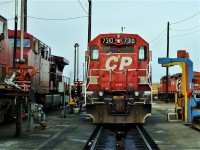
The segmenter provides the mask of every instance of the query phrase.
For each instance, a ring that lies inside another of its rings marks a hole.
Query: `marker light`
[[[120,38],[120,34],[117,34],[117,38]]]
[[[139,92],[137,90],[135,93],[135,96],[139,96]]]
[[[103,91],[99,91],[99,96],[103,96],[104,92],[103,94]]]

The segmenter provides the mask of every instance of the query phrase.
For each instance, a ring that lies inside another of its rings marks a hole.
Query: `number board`
[[[108,37],[106,38],[101,38],[101,43],[104,44],[111,44],[115,43],[115,39],[113,38]]]
[[[132,44],[136,42],[135,38],[123,38],[122,42],[123,40],[123,43],[128,44]]]

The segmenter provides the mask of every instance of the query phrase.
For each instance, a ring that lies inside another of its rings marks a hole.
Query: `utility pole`
[[[88,44],[91,40],[91,25],[92,11],[92,0],[88,0],[89,6],[88,10],[89,8],[88,13],[89,11],[88,18]],[[85,74],[84,72],[85,76],[85,77],[87,81],[87,68],[88,62],[87,64],[87,59],[85,56]],[[85,55],[87,52],[86,50],[86,52]],[[86,95],[85,96],[86,98]]]
[[[169,67],[166,67],[166,97],[165,102],[168,103],[168,79],[169,71]],[[168,21],[167,26],[167,58],[169,58],[169,25],[170,25]]]
[[[74,84],[75,86],[76,74],[76,52],[77,42],[74,46]]]
[[[20,41],[21,41],[20,44],[20,61],[21,63],[25,62],[25,58],[24,60],[23,55],[24,51],[23,53],[24,39],[24,0],[21,0],[21,22],[20,26],[21,30]]]
[[[91,22],[92,8],[92,0],[88,0],[89,4],[89,8],[88,21],[88,44],[91,40]]]
[[[79,80],[79,44],[77,44],[77,83]]]
[[[75,43],[74,48],[75,48],[74,59],[74,86],[75,84],[76,79],[78,81],[79,80],[78,77],[78,73],[79,69],[78,65],[79,61],[78,58],[79,60],[78,54],[79,56],[78,47],[79,49],[79,44],[77,43]]]
[[[21,96],[16,96],[16,107],[17,111],[16,116],[16,130],[15,137],[19,137],[21,136],[22,124],[22,101],[24,100],[24,96],[20,95]],[[24,0],[21,0],[21,37],[20,41],[21,39],[20,46],[20,62],[23,63],[25,59],[23,57],[23,45],[24,41],[23,43],[24,33]]]
[[[14,29],[15,27],[14,36],[14,46],[13,61],[13,67],[15,70],[16,64],[16,52],[17,38],[17,31],[18,17],[18,0],[15,0],[15,24]]]
[[[27,32],[27,0],[25,0],[24,3],[24,31]]]
[[[84,73],[85,75],[84,67],[84,63],[82,63],[83,67],[83,82],[84,84],[85,76]]]

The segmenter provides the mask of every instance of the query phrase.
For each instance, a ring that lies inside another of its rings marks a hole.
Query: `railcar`
[[[4,93],[5,89],[10,89],[4,84],[4,80],[6,77],[6,67],[13,64],[13,59],[11,59],[13,56],[13,48],[9,41],[8,37],[7,22],[6,18],[5,18],[2,16],[0,16],[0,123],[4,122],[6,116],[7,118],[8,114],[12,115],[14,112],[12,108],[13,104],[13,101],[3,96],[2,93]]]
[[[182,74],[180,73],[175,73],[177,74],[169,75],[168,80],[168,99],[171,101],[175,101],[175,94],[181,91],[182,87],[181,81],[182,79]],[[158,89],[158,99],[161,99],[162,100],[166,98],[166,76],[162,76],[164,77],[161,77]]]
[[[110,124],[114,123],[118,124],[125,123],[144,123],[147,116],[151,115],[151,106],[152,102],[151,89],[151,67],[150,63],[151,59],[151,53],[148,42],[146,41],[140,36],[136,34],[116,33],[112,33],[108,34],[101,34],[88,43],[88,50],[86,54],[87,66],[87,79],[85,96],[86,104],[86,113],[93,118],[93,123],[98,124]]]
[[[42,104],[45,108],[56,107],[60,105],[61,103],[61,98],[65,98],[64,97],[68,92],[67,93],[67,88],[69,84],[69,78],[63,76],[63,70],[65,66],[65,65],[69,65],[69,61],[63,57],[59,56],[52,55],[50,47],[35,37],[31,34],[26,32],[24,32],[23,44],[24,49],[23,52],[24,63],[20,62],[20,46],[21,40],[20,38],[21,30],[17,31],[17,46],[16,55],[16,67],[23,65],[32,66],[33,66],[37,69],[37,73],[36,75],[32,77],[31,87],[33,87],[35,91],[35,97],[36,103]],[[9,30],[8,33],[10,42],[14,47],[14,30]]]
[[[52,55],[50,47],[29,33],[25,32],[24,33],[22,45],[23,49],[23,54],[20,49],[21,40],[20,36],[21,32],[20,30],[17,31],[16,46],[16,55],[14,60],[13,58],[14,54],[13,48],[14,44],[14,30],[7,30],[7,21],[5,17],[0,16],[0,123],[4,122],[11,119],[15,118],[16,114],[16,102],[19,96],[23,97],[23,111],[27,112],[27,102],[31,101],[35,103],[42,104],[45,109],[57,108],[61,105],[64,105],[64,101],[68,95],[69,89],[68,90],[70,79],[67,77],[63,76],[63,70],[66,65],[69,65],[69,61],[63,57],[54,55]],[[15,66],[14,68],[13,61],[15,60]]]
[[[174,73],[176,74],[169,75],[168,78],[168,99],[171,101],[175,101],[175,93],[180,94],[182,90],[182,73]],[[166,76],[162,76],[160,80],[160,82],[158,88],[158,99],[163,100],[165,100],[166,96]],[[199,72],[195,71],[194,70],[193,75],[194,77],[198,78],[199,76]],[[199,84],[194,84],[195,89],[196,88],[199,87]]]

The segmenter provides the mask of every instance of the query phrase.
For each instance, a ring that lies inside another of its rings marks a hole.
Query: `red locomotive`
[[[37,68],[37,73],[34,77],[33,75],[32,85],[35,89],[36,102],[44,105],[44,107],[50,107],[59,105],[61,100],[61,95],[59,91],[59,84],[64,83],[65,83],[66,88],[69,83],[69,78],[63,76],[63,70],[65,65],[69,65],[69,61],[63,57],[55,56],[51,54],[51,48],[47,45],[30,34],[26,32],[24,32],[24,55],[25,63],[22,63],[29,66],[33,66]],[[18,61],[20,57],[20,31],[18,31],[17,34],[17,45],[16,60]],[[8,32],[10,41],[14,46],[14,30],[9,30]],[[16,66],[21,65],[21,63],[16,63]]]
[[[169,101],[175,101],[175,96],[176,92],[178,94],[182,92],[182,73],[175,73],[177,74],[169,75],[168,80],[168,97]],[[160,82],[158,88],[158,99],[163,100],[165,100],[166,96],[166,76],[162,76],[164,77],[161,77]],[[199,76],[199,72],[195,71],[193,72],[193,76],[198,78]],[[199,84],[194,84],[194,88],[200,87],[199,86]]]
[[[7,25],[7,21],[5,17],[0,16],[0,123],[4,122],[4,117],[6,117],[6,114],[11,113],[13,113],[13,111],[10,111],[11,106],[10,106],[13,102],[12,100],[8,99],[2,95],[3,92],[6,87],[4,83],[4,79],[6,78],[6,67],[13,64],[13,59],[10,58],[13,58],[13,48],[10,43],[8,37]]]
[[[136,34],[127,34],[123,33],[117,34],[111,34],[101,34],[92,40],[88,45],[88,52],[86,56],[87,60],[87,66],[88,68],[87,73],[86,96],[86,113],[92,117],[94,123],[144,123],[147,116],[151,115],[151,68],[150,63],[151,57],[151,53],[149,50],[149,45],[143,38]]]
[[[0,29],[1,35],[0,46],[0,82],[0,119],[1,117],[0,123],[7,119],[15,116],[15,99],[19,92],[23,92],[27,99],[31,99],[38,103],[43,104],[44,107],[47,108],[60,106],[62,101],[68,92],[69,78],[63,76],[63,70],[65,65],[69,65],[69,61],[63,57],[55,56],[51,54],[51,48],[47,45],[30,34],[24,31],[23,44],[23,53],[21,53],[20,48],[20,42],[21,44],[20,35],[21,31],[17,31],[16,48],[16,58],[15,60],[16,64],[13,68],[13,49],[12,44],[14,47],[14,30],[7,30],[7,23],[5,18],[0,17]],[[32,97],[30,97],[30,87],[32,90]],[[8,82],[12,77],[12,83]],[[8,75],[6,78],[6,74]],[[17,92],[16,87],[18,90]]]
[[[180,73],[175,73],[177,74],[169,75],[168,80],[168,98],[170,101],[174,101],[175,99],[175,93],[180,92],[182,87],[181,82],[182,78],[182,74]],[[165,99],[166,96],[165,92],[166,94],[166,76],[162,76],[164,77],[161,77],[160,82],[158,89],[158,99]]]

